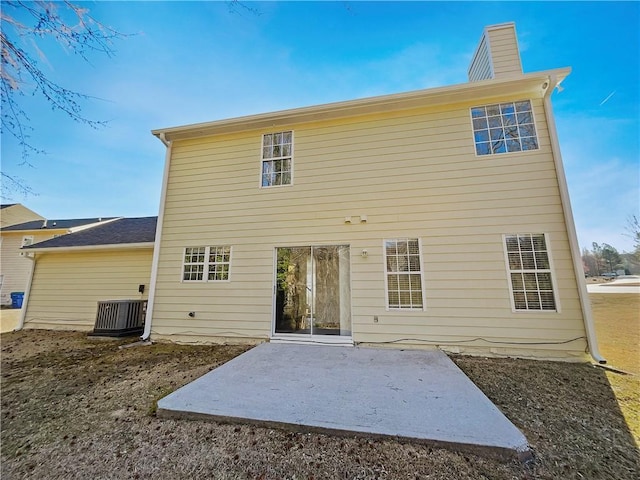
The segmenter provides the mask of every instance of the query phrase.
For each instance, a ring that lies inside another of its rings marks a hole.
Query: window
[[[262,187],[270,187],[275,186],[290,185],[292,181],[293,143],[293,131],[286,131],[263,135],[262,146],[262,154],[261,183]]]
[[[188,281],[192,281],[203,280],[203,276],[205,264],[205,253],[206,247],[187,247],[185,251],[183,270],[183,280]]]
[[[422,281],[422,266],[419,243],[418,239],[404,239],[392,239],[384,241],[384,250],[386,269],[387,306],[391,309],[424,309]]]
[[[515,311],[532,311],[545,310],[556,311],[556,306],[550,260],[545,234],[513,234],[504,236],[505,249],[512,293],[513,307]]]
[[[189,247],[185,248],[183,263],[183,281],[229,281],[231,246],[212,246],[210,247]]]
[[[219,246],[217,247],[209,247],[208,281],[224,281],[229,279],[230,259],[230,246]]]
[[[523,101],[509,102],[471,108],[471,114],[473,127],[476,155],[485,155],[532,150],[538,149],[538,145],[531,103],[528,99]]]

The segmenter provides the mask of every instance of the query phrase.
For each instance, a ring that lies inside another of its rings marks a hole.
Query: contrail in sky
[[[599,105],[600,106],[601,106],[607,102],[616,92],[615,90],[609,94]]]

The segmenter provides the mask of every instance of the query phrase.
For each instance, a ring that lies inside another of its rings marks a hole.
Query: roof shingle
[[[78,247],[131,244],[146,243],[153,243],[155,240],[155,234],[157,221],[157,217],[141,217],[137,218],[123,218],[77,232],[64,235],[28,246],[23,248],[24,250],[46,248]]]
[[[2,231],[18,231],[35,230],[58,229],[69,229],[109,220],[112,220],[118,217],[102,217],[100,218],[70,219],[53,219],[35,220],[2,228]]]

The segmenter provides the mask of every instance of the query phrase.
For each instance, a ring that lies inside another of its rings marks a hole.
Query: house
[[[2,247],[4,237],[1,233],[3,228],[13,225],[43,218],[42,216],[20,204],[1,204],[0,207],[0,291],[0,305],[4,305],[11,304],[11,300],[10,293],[3,288],[6,273],[4,266],[10,252],[5,252],[4,248],[9,247]]]
[[[59,236],[79,231],[113,220],[114,218],[57,219],[46,219],[19,204],[9,206],[0,210],[2,214],[3,224],[0,230],[0,257],[2,261],[0,267],[0,276],[2,276],[2,285],[0,291],[1,305],[11,304],[11,292],[24,292],[27,286],[31,264],[21,253],[20,248]]]
[[[101,301],[126,300],[147,300],[157,216],[137,218],[116,218],[92,227],[31,245],[22,248],[25,258],[32,266],[31,275],[25,296],[19,328],[33,328],[79,330],[92,330],[96,322],[97,304]]]
[[[468,83],[152,131],[167,147],[159,217],[97,221],[80,231],[68,225],[63,236],[52,238],[60,220],[2,227],[3,247],[10,236],[30,266],[21,327],[92,330],[99,301],[149,300],[143,338],[194,343],[206,342],[255,343],[262,341],[421,348],[438,347],[451,352],[561,359],[583,359],[587,350],[595,360],[602,360],[598,352],[551,104],[552,93],[570,72],[569,67],[523,74],[514,23],[486,27],[468,70]],[[42,243],[36,232],[49,236]]]
[[[552,93],[570,72],[569,67],[523,74],[514,23],[486,27],[470,64],[469,83],[156,130],[151,132],[166,145],[166,160],[144,337],[185,342],[286,342],[407,347],[439,347],[451,352],[563,359],[584,359],[586,350],[599,359],[551,103]]]
[[[42,216],[20,204],[0,204],[0,228],[8,227],[8,226],[26,222],[33,220],[44,219]]]

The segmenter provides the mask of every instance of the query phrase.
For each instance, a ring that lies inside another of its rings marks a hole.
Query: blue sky
[[[98,131],[72,121],[27,90],[20,102],[31,119],[31,141],[48,154],[30,157],[33,167],[20,166],[20,148],[9,135],[2,135],[2,171],[22,178],[38,195],[5,197],[2,203],[19,202],[49,218],[112,216],[149,216],[158,214],[165,148],[151,133],[151,129],[466,82],[466,69],[485,25],[515,21],[525,73],[571,65],[573,72],[563,83],[564,90],[552,97],[580,246],[606,242],[621,250],[631,251],[631,240],[623,235],[627,217],[640,211],[640,3],[632,2],[292,2],[247,3],[256,13],[240,8],[231,9],[227,2],[80,2],[95,18],[121,32],[135,34],[114,43],[115,57],[92,55],[88,64],[53,43],[37,43],[47,58],[39,64],[52,79],[69,88],[98,98],[84,103],[83,115],[110,123]]]

